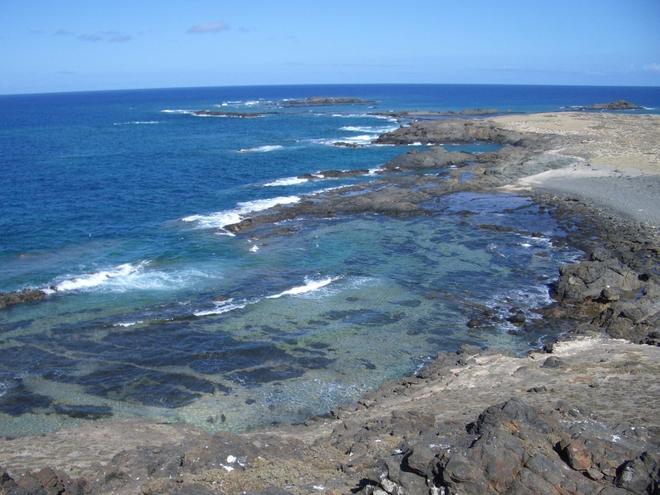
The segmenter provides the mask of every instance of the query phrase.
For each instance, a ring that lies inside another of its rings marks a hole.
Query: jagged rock
[[[403,483],[397,483],[401,473],[409,473],[417,483],[415,490],[406,493],[446,493],[474,494],[533,493],[541,495],[563,493],[617,493],[618,487],[625,488],[635,493],[652,493],[658,476],[658,462],[647,453],[639,455],[630,461],[631,448],[601,439],[599,426],[589,426],[580,412],[566,403],[548,413],[531,406],[516,397],[504,403],[487,408],[474,423],[469,424],[462,440],[454,440],[454,448],[438,453],[425,446],[427,438],[409,447],[399,466],[393,465],[399,458],[391,458],[383,462],[372,482],[388,493],[394,485],[383,484],[381,479],[388,479],[401,488]],[[573,418],[575,422],[567,422],[564,415]]]

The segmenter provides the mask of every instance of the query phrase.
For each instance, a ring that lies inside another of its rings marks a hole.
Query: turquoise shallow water
[[[4,166],[0,210],[0,291],[36,287],[53,292],[44,303],[16,307],[0,314],[0,435],[12,435],[46,431],[88,420],[135,416],[189,422],[211,429],[242,429],[276,421],[296,421],[351,400],[389,378],[411,372],[439,350],[451,350],[466,342],[523,351],[544,335],[519,333],[509,323],[471,331],[465,325],[478,303],[505,315],[514,306],[535,317],[531,308],[548,302],[547,283],[556,275],[559,264],[576,256],[551,218],[525,198],[460,194],[430,204],[433,216],[402,219],[373,216],[290,222],[294,234],[253,240],[222,235],[222,225],[272,204],[290,202],[324,188],[373,180],[373,174],[346,180],[299,181],[294,176],[329,169],[374,169],[409,148],[368,145],[377,135],[398,124],[365,114],[378,109],[417,108],[454,109],[470,106],[500,106],[525,111],[614,99],[615,90],[497,88],[489,92],[473,87],[236,88],[1,97],[0,145]],[[315,94],[346,94],[377,99],[376,108],[346,107],[280,108],[278,100]],[[256,119],[201,118],[177,111],[203,108],[278,112]],[[651,105],[659,95],[643,92],[618,96]],[[337,139],[366,145],[355,150],[331,146]],[[512,226],[512,231],[479,228],[483,223]],[[457,147],[473,153],[491,150],[478,144]]]

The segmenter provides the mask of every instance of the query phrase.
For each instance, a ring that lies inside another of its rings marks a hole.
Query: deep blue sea
[[[50,294],[46,301],[0,311],[0,436],[48,431],[93,419],[140,417],[165,421],[184,421],[212,430],[239,430],[278,421],[297,421],[352,400],[390,378],[409,373],[440,350],[452,350],[465,343],[524,351],[544,336],[521,333],[505,324],[473,332],[465,326],[478,303],[505,313],[515,306],[534,318],[533,307],[549,303],[547,284],[556,276],[558,265],[579,255],[550,216],[524,197],[456,194],[429,205],[436,215],[401,219],[373,215],[296,221],[296,234],[261,238],[229,235],[222,227],[275,204],[290,204],[331,187],[376,180],[380,165],[411,148],[370,144],[381,133],[399,127],[396,121],[368,113],[389,110],[455,110],[484,107],[516,112],[553,111],[621,99],[633,101],[654,114],[660,106],[660,88],[427,85],[361,85],[198,88],[0,96],[0,292],[39,287]],[[319,95],[360,97],[376,101],[371,105],[288,107],[282,101]],[[297,176],[328,170],[370,169],[371,173],[351,179],[302,180]],[[251,119],[194,116],[190,111],[203,110],[268,113]],[[482,223],[511,225],[519,232],[479,229]],[[457,148],[478,153],[486,148],[468,144]],[[338,141],[361,145],[357,149],[333,146]]]

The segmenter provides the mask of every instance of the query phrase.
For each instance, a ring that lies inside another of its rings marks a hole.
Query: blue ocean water
[[[453,349],[465,342],[525,350],[541,336],[509,333],[506,325],[476,333],[464,327],[477,302],[505,311],[515,306],[527,311],[548,301],[546,284],[555,276],[559,264],[577,253],[556,239],[564,236],[551,217],[524,198],[461,194],[440,200],[435,217],[395,219],[378,216],[295,221],[295,234],[263,239],[228,236],[222,227],[269,205],[292,203],[326,188],[373,180],[380,165],[411,148],[370,144],[379,134],[399,126],[395,121],[368,113],[404,109],[449,110],[484,107],[517,112],[550,111],[619,99],[634,101],[654,113],[660,106],[659,88],[419,85],[367,85],[166,89],[42,95],[0,96],[0,197],[0,292],[37,287],[52,293],[44,303],[14,307],[0,313],[0,434],[11,435],[51,430],[91,418],[140,416],[193,423],[211,429],[241,429],[275,421],[295,421],[353,399],[384,380],[413,370],[440,349]],[[362,97],[375,102],[365,106],[285,107],[283,100],[317,95]],[[297,176],[330,170],[370,169],[372,173],[349,179],[301,180]],[[251,119],[198,117],[189,112],[202,109],[266,113]],[[483,231],[479,223],[512,222],[519,232]],[[472,145],[455,148],[478,153],[489,148]],[[475,215],[458,219],[450,212],[472,210]],[[361,145],[355,148],[333,146],[337,141]],[[524,236],[541,230],[543,237]]]

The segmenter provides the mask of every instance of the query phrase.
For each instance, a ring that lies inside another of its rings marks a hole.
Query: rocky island
[[[379,171],[372,182],[332,190],[293,204],[264,210],[229,227],[232,233],[259,238],[287,233],[281,222],[293,218],[369,214],[401,216],[426,215],[429,200],[462,191],[527,194],[565,225],[573,243],[584,251],[583,258],[562,267],[552,288],[555,304],[539,310],[544,317],[530,322],[512,315],[521,333],[545,325],[564,337],[524,356],[507,355],[465,345],[457,353],[442,353],[412,376],[389,382],[356,402],[299,425],[278,425],[240,434],[220,433],[212,435],[187,425],[110,420],[45,435],[0,440],[0,490],[4,493],[268,494],[355,493],[382,495],[423,494],[597,494],[658,493],[660,477],[660,348],[660,298],[658,272],[660,205],[660,117],[576,112],[417,122],[379,137],[378,144],[432,143],[431,147],[394,158]],[[447,151],[441,144],[483,142],[501,145],[499,151],[472,153]],[[499,316],[475,304],[472,327]],[[326,171],[320,175],[340,175],[343,171]],[[439,291],[428,298],[450,297]],[[483,229],[500,228],[486,223]]]
[[[624,100],[618,100],[611,102],[603,103],[599,103],[586,106],[578,107],[575,109],[582,110],[605,110],[609,111],[622,110],[638,110],[642,108],[641,106],[631,102]]]

